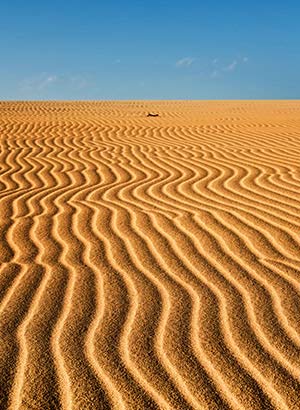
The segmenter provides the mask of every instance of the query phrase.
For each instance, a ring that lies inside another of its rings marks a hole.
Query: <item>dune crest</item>
[[[27,409],[116,409],[279,410],[300,409],[300,103],[296,101],[139,101],[96,102],[0,102],[1,175],[0,180],[0,258],[0,409],[18,410]]]

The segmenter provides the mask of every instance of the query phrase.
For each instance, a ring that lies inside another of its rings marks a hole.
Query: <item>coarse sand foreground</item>
[[[188,409],[281,410],[300,409],[300,101],[125,101],[121,102],[0,102],[1,177],[0,216],[1,224],[0,323],[0,409],[19,410],[155,409],[180,410]],[[147,113],[160,114],[153,119]]]

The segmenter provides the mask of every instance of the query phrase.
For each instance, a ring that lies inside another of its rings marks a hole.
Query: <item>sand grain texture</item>
[[[117,102],[0,102],[1,179],[0,206],[0,338],[0,409],[19,410],[151,409],[248,410],[295,410],[300,408],[300,105],[297,101],[130,101]],[[148,112],[159,113],[158,117],[147,117]]]

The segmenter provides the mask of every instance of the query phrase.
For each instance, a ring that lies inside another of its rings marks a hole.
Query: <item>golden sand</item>
[[[0,102],[1,177],[0,216],[1,226],[0,321],[0,409],[19,410],[153,409],[262,410],[273,409],[288,410],[300,407],[300,101],[152,101],[120,102]],[[148,112],[159,113],[159,117],[147,117]]]

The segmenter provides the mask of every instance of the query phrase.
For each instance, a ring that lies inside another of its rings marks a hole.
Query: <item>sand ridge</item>
[[[31,409],[178,409],[291,410],[300,408],[300,173],[300,101],[91,101],[87,102],[0,102],[0,141],[1,145],[0,238],[0,408],[12,410]],[[159,117],[147,117],[148,112],[158,113]]]

